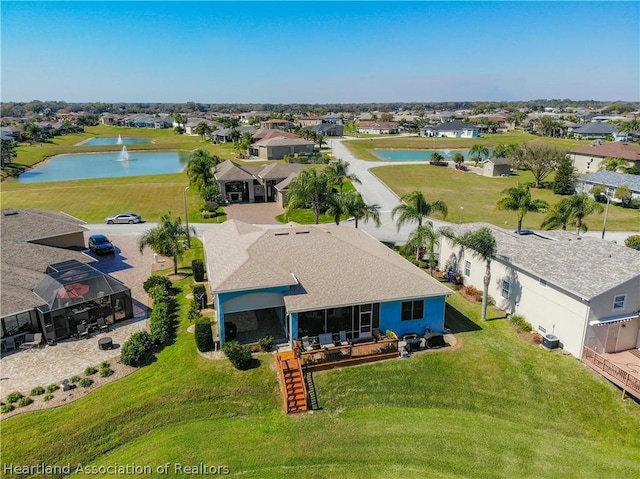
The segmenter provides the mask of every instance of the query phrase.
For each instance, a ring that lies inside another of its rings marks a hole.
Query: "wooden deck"
[[[398,339],[382,339],[375,342],[370,342],[303,351],[300,344],[295,349],[299,351],[298,354],[304,370],[316,371],[376,361],[398,357]]]
[[[294,352],[290,352],[276,353],[276,361],[279,378],[282,386],[283,402],[284,411],[289,414],[304,412],[308,410],[308,395],[304,381],[302,369],[300,361]]]
[[[610,381],[622,388],[623,392],[623,397],[627,392],[640,400],[640,358],[629,351],[625,351],[618,353],[599,353],[585,346],[583,348],[582,361]]]

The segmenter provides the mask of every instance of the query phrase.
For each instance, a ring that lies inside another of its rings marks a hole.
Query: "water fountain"
[[[129,155],[126,146],[123,146],[117,161],[129,161]]]
[[[123,143],[122,140],[120,133],[118,136],[117,143],[115,144],[120,145]]]

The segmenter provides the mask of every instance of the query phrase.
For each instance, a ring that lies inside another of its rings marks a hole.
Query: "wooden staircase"
[[[289,414],[304,412],[308,410],[308,396],[300,361],[293,352],[276,353],[276,362],[278,370],[278,374],[282,385],[283,403],[285,411]]]

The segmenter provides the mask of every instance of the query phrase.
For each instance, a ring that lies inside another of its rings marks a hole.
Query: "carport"
[[[47,274],[34,291],[46,304],[36,309],[41,327],[46,341],[51,343],[68,337],[77,333],[77,325],[84,322],[90,325],[96,322],[98,318],[103,318],[110,324],[133,317],[133,307],[130,289],[118,280],[86,264],[72,260],[50,265],[47,269]]]

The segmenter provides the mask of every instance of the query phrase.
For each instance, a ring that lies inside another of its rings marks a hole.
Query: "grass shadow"
[[[482,328],[449,303],[447,303],[445,310],[445,327],[449,329],[454,333],[458,333],[476,331],[482,330]]]

